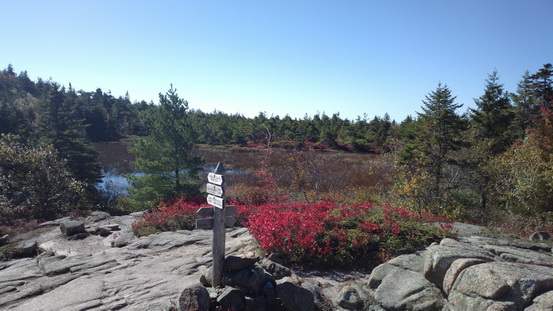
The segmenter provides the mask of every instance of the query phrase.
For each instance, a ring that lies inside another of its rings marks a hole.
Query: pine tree
[[[173,86],[164,94],[159,94],[160,106],[152,106],[145,116],[145,123],[150,125],[150,135],[138,139],[135,144],[130,150],[136,157],[136,161],[133,163],[137,170],[145,174],[141,176],[130,176],[133,187],[130,194],[132,200],[145,203],[143,207],[180,195],[187,195],[198,191],[198,185],[194,182],[199,178],[198,173],[202,166],[202,159],[191,155],[192,151],[196,148],[195,141],[196,136],[190,122],[188,112],[188,102],[180,98]]]

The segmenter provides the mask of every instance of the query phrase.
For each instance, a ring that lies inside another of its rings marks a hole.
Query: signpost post
[[[225,255],[225,227],[231,227],[235,224],[236,220],[233,216],[236,212],[237,208],[234,206],[225,206],[224,176],[223,178],[224,169],[223,164],[219,162],[214,172],[208,174],[207,193],[208,191],[207,202],[213,207],[202,207],[196,212],[202,217],[214,217],[212,218],[196,219],[196,229],[213,229],[213,244],[212,248],[213,262],[213,283],[213,287],[217,287],[221,285],[223,267],[223,263]]]

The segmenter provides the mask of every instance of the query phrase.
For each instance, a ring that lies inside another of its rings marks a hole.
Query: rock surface
[[[370,294],[378,304],[386,310],[552,310],[553,286],[553,257],[550,249],[542,245],[535,245],[499,239],[475,237],[467,237],[459,240],[445,239],[438,245],[434,245],[417,255],[403,255],[377,267],[373,270],[369,279]],[[418,271],[413,267],[421,267],[417,261],[422,261],[422,269]]]
[[[457,240],[445,239],[421,252],[397,257],[375,268],[371,273],[351,271],[296,271],[277,263],[278,258],[268,259],[256,254],[255,244],[246,228],[227,229],[226,246],[225,288],[215,289],[210,287],[211,247],[212,232],[208,230],[166,232],[138,238],[130,230],[132,223],[140,218],[140,214],[116,217],[98,213],[83,221],[88,232],[97,232],[81,240],[68,240],[58,227],[70,220],[66,219],[45,224],[34,238],[20,241],[37,245],[42,252],[37,256],[0,262],[0,310],[178,310],[190,308],[205,311],[207,302],[238,310],[367,310],[372,311],[395,310],[521,310],[532,311],[553,309],[553,257],[550,244],[475,236],[466,236]],[[476,227],[456,225],[470,233],[484,231]]]
[[[185,288],[198,284],[199,277],[211,264],[211,231],[203,230],[168,232],[135,239],[126,246],[117,249],[110,245],[119,237],[111,235],[107,237],[92,235],[83,240],[67,240],[59,228],[53,227],[36,238],[44,253],[33,258],[17,259],[0,263],[0,310],[167,310],[177,305],[179,295]],[[251,245],[251,237],[245,228],[229,229],[226,237],[227,254],[232,249],[244,249]],[[105,225],[116,221],[121,230],[121,234],[129,233],[132,222],[139,220],[139,215],[108,218],[100,221],[97,225]]]

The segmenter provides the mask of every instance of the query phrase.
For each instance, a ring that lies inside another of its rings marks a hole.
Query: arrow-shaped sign
[[[197,219],[196,222],[196,228],[199,229],[211,229],[213,228],[214,220],[213,218],[205,218],[203,219]],[[235,217],[231,216],[227,216],[224,220],[226,228],[227,227],[233,227],[236,222],[237,221]]]
[[[201,217],[213,217],[214,211],[213,212],[213,207],[209,206],[209,207],[200,207],[196,213]],[[224,211],[225,216],[231,216],[236,214],[237,210],[236,206],[232,205],[229,205],[225,206]]]
[[[213,173],[209,173],[208,175],[208,179],[209,183],[215,184],[216,185],[222,185],[223,181],[223,175]]]
[[[224,199],[212,195],[208,195],[207,198],[207,203],[218,208],[223,209],[224,207]]]
[[[222,197],[224,193],[223,187],[208,183],[206,187],[207,189],[207,193],[212,194],[218,197]]]

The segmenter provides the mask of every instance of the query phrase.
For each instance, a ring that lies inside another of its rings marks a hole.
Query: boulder
[[[408,255],[403,255],[393,258],[386,263],[403,269],[408,270],[415,272],[422,273],[423,269],[423,258],[418,254],[406,254]]]
[[[103,236],[104,237],[109,236],[112,232],[121,230],[118,224],[108,224],[106,225],[105,225],[93,228],[87,232],[91,233],[90,234]]]
[[[465,269],[471,266],[478,264],[485,263],[486,261],[480,259],[470,258],[462,258],[455,260],[447,271],[444,277],[443,286],[442,288],[447,295],[453,286],[459,274]]]
[[[310,279],[304,279],[301,283],[302,287],[308,290],[313,294],[314,298],[315,310],[332,310],[332,302],[330,298],[323,295],[322,291],[323,285],[318,281]],[[343,297],[338,297],[337,300],[338,300]],[[338,302],[337,304],[339,304],[339,300]]]
[[[261,290],[261,295],[266,298],[274,298],[278,297],[278,295],[275,288],[276,284],[272,281],[268,281],[263,287]]]
[[[202,285],[206,287],[211,287],[213,283],[212,277],[213,273],[213,269],[214,268],[210,267],[204,271],[200,276],[200,278],[199,280]]]
[[[7,235],[2,235],[4,236],[0,237],[0,246],[1,246],[7,243],[9,239],[9,235],[5,234]]]
[[[279,298],[286,309],[284,310],[295,311],[313,311],[315,306],[314,301],[314,297],[311,291],[291,282],[287,279],[283,279],[278,282],[276,286],[276,290]]]
[[[24,241],[17,243],[14,247],[12,257],[17,258],[29,257],[33,257],[37,255],[38,253],[38,244],[36,240],[26,240],[28,241]]]
[[[522,263],[535,264],[549,266],[553,266],[553,258],[550,254],[546,254],[538,252],[529,251],[525,249],[521,249],[516,247],[506,246],[489,245],[485,245],[481,247],[490,251],[500,258],[503,261]]]
[[[368,297],[367,293],[358,286],[345,286],[340,293],[340,297],[339,306],[345,309],[352,310],[362,310],[366,301]]]
[[[124,232],[117,237],[111,242],[111,246],[114,247],[120,248],[128,245],[132,242],[137,238],[135,234],[132,232]]]
[[[39,225],[39,227],[45,227],[56,226],[60,226],[62,222],[70,221],[71,219],[71,217],[65,217],[51,221],[44,222]]]
[[[264,297],[260,296],[253,297],[249,296],[246,296],[244,302],[245,303],[244,310],[247,311],[252,311],[267,310],[266,305],[266,300]]]
[[[185,311],[191,310],[204,311],[208,311],[210,307],[210,296],[206,288],[200,285],[194,285],[183,290],[179,297],[178,302],[178,310]]]
[[[217,302],[223,307],[229,310],[242,310],[245,305],[245,297],[243,293],[239,290],[233,287],[227,286],[223,291],[217,298]]]
[[[550,239],[550,235],[549,233],[544,231],[539,231],[541,232],[536,232],[532,233],[529,237],[529,240],[548,240]]]
[[[510,301],[496,301],[491,299],[487,299],[479,296],[466,295],[460,292],[456,291],[452,291],[452,293],[447,297],[450,305],[448,309],[453,311],[460,310],[489,311],[487,310],[507,311],[511,311],[522,310],[517,308],[515,303]]]
[[[533,300],[533,304],[524,310],[527,311],[541,311],[546,310],[550,311],[553,310],[553,290],[552,290],[538,296]]]
[[[450,301],[455,308],[459,310],[466,310],[471,309],[474,303],[466,299],[459,299],[459,297],[479,297],[485,300],[492,300],[496,302],[500,301],[512,305],[521,310],[532,302],[534,298],[544,292],[553,290],[553,269],[541,266],[516,263],[502,262],[489,262],[471,266],[465,269],[458,277],[451,290]]]
[[[260,260],[259,256],[253,256],[249,257],[243,256],[228,256],[224,259],[223,266],[223,270],[228,271],[236,271],[251,267],[252,266],[257,262]]]
[[[230,271],[223,273],[221,281],[224,286],[230,286],[235,287],[242,290],[247,294],[258,295],[261,291],[264,285],[270,280],[274,280],[273,276],[268,273],[264,269],[256,265],[251,267],[237,271]]]
[[[436,286],[424,278],[422,274],[387,263],[384,263],[373,270],[369,279],[368,285],[374,292],[374,299],[386,310],[441,310],[445,304],[445,300],[440,291]],[[411,258],[408,260],[415,260]]]
[[[267,258],[262,258],[259,262],[260,266],[263,268],[272,275],[273,275],[276,280],[281,279],[285,277],[290,276],[292,275],[292,271],[288,268],[278,263]]]
[[[494,254],[481,248],[472,246],[468,244],[459,242],[452,239],[446,238],[441,241],[439,245],[429,247],[424,255],[424,259],[423,274],[426,279],[441,288],[443,287],[443,282],[447,271],[453,262],[461,258],[469,258],[480,259],[486,261],[494,261]]]
[[[63,234],[68,237],[71,236],[81,233],[86,233],[84,223],[85,222],[73,220],[67,220],[69,221],[65,221],[60,224],[60,229]]]
[[[101,211],[93,211],[87,218],[88,221],[92,222],[96,222],[107,219],[107,218],[111,216],[109,213]]]
[[[459,236],[468,236],[481,235],[486,233],[490,231],[484,227],[480,226],[471,224],[456,222],[455,222],[451,225],[453,226],[452,231],[456,233]]]
[[[487,237],[473,236],[468,237],[460,237],[458,241],[465,243],[470,244],[474,246],[483,246],[487,245],[504,246],[510,246],[522,249],[526,249],[530,250],[539,251],[551,252],[552,246],[546,243],[535,243],[525,242],[518,240],[504,239],[500,239]]]

